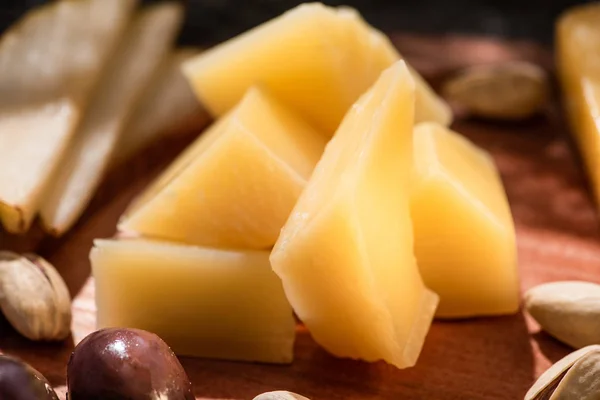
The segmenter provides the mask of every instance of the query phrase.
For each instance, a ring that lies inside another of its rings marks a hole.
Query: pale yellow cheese
[[[600,50],[600,4],[594,3],[579,6],[567,11],[558,21],[556,36],[558,73],[564,94],[563,99],[572,131],[582,156],[597,202],[600,202],[600,121],[598,117],[600,113]]]
[[[24,233],[29,227],[39,207],[39,203],[68,144],[85,107],[90,94],[117,40],[125,27],[136,0],[83,0],[54,2],[26,14],[20,22],[6,32],[0,42],[0,148],[3,153],[0,159],[0,218],[6,230],[16,233]]]
[[[54,175],[52,184],[46,192],[40,208],[40,216],[45,229],[55,236],[60,236],[69,230],[83,212],[97,189],[112,157],[119,139],[124,133],[127,121],[130,117],[145,88],[152,80],[159,67],[162,60],[168,53],[177,34],[183,18],[183,9],[180,4],[167,2],[144,8],[138,13],[115,53],[103,76],[71,143],[63,158],[60,166]]]
[[[383,70],[400,58],[387,38],[367,25],[356,11],[345,7],[338,9],[324,6],[320,2],[301,5],[268,22],[222,44],[200,55],[184,64],[184,71],[203,104],[215,115],[220,116],[230,110],[239,100],[250,86],[257,83],[265,85],[280,99],[329,137],[334,133],[347,110],[358,97],[372,85]],[[452,118],[448,105],[435,95],[423,80],[414,72],[417,83],[417,117],[448,124]]]
[[[97,240],[90,256],[95,279],[98,328],[125,327],[144,329],[155,333],[165,340],[177,354],[182,355],[222,359],[276,363],[292,362],[295,333],[295,323],[291,307],[285,297],[280,281],[270,268],[268,251],[228,251],[140,240]]]
[[[417,262],[426,285],[441,297],[436,317],[467,317],[514,313],[519,308],[519,288],[514,224],[504,189],[494,163],[488,154],[461,136],[437,124],[425,123],[416,127],[414,136],[415,178],[411,201],[411,213],[413,221]]]
[[[142,196],[132,207],[119,224],[119,230],[136,232],[144,236],[213,247],[263,249],[272,246],[320,156],[325,145],[325,138],[260,89],[252,88],[230,114],[218,121],[191,146]]]
[[[437,296],[423,285],[413,253],[413,236],[409,208],[409,184],[412,155],[412,140],[414,109],[414,84],[404,62],[400,61],[385,71],[373,87],[351,108],[325,152],[284,228],[270,256],[274,271],[281,277],[286,294],[296,313],[306,325],[317,342],[334,355],[362,359],[369,361],[384,360],[400,368],[415,365],[437,305]]]

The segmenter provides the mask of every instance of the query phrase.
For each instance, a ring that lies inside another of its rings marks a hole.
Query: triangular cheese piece
[[[421,274],[427,286],[441,297],[436,317],[467,317],[515,313],[519,306],[519,288],[516,245],[514,224],[502,182],[492,159],[486,152],[459,135],[438,124],[424,123],[416,127],[414,136],[415,172],[411,197],[411,209],[415,238],[415,253]]]
[[[272,268],[281,278],[288,298],[298,316],[306,325],[317,342],[334,355],[362,359],[369,361],[384,360],[402,369],[415,364],[430,326],[438,300],[437,296],[423,285],[413,253],[412,225],[409,210],[409,184],[413,150],[412,145],[414,110],[414,83],[404,62],[399,61],[383,73],[374,86],[353,105],[326,150],[283,230],[271,255]]]
[[[263,90],[253,87],[233,111],[218,121],[191,146],[135,203],[119,224],[119,230],[135,232],[143,236],[214,247],[264,249],[273,245],[282,227],[321,154],[325,145],[324,136],[318,133]]]

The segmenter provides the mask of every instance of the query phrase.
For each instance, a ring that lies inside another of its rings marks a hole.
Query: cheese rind
[[[260,88],[252,88],[230,114],[218,121],[205,133],[135,202],[119,224],[121,231],[133,231],[146,236],[193,244],[224,248],[266,249],[274,244],[280,231],[320,156],[325,145],[325,139]]]
[[[290,363],[293,359],[293,347],[295,336],[295,322],[291,308],[285,297],[280,281],[272,271],[269,262],[269,253],[262,251],[228,251],[141,240],[97,240],[90,256],[95,280],[98,328],[121,327],[144,329],[159,334],[178,355],[245,361],[276,363]]]
[[[573,135],[581,153],[596,200],[600,204],[600,124],[597,119],[600,114],[600,55],[598,51],[600,47],[600,5],[595,3],[575,7],[569,10],[558,19],[556,33],[558,73],[564,94],[563,100]]]
[[[514,224],[504,189],[493,161],[489,155],[463,137],[437,124],[426,123],[416,126],[414,136],[415,173],[413,190],[411,196],[411,210],[415,239],[415,253],[421,274],[426,285],[440,296],[440,303],[436,317],[456,318],[515,313],[519,306],[519,288]]]
[[[200,100],[213,115],[221,116],[232,108],[240,99],[248,88],[257,83],[264,85],[310,123],[330,138],[334,133],[347,110],[375,81],[383,70],[400,58],[387,38],[367,25],[357,12],[346,7],[335,9],[318,3],[302,4],[276,18],[220,45],[185,63],[184,71]],[[434,94],[424,81],[413,71],[417,80],[417,116],[428,118],[441,123],[449,123],[451,116],[448,106]]]
[[[423,286],[413,254],[412,228],[409,211],[409,174],[412,156],[412,135],[414,112],[414,84],[403,61],[395,64],[383,73],[375,85],[351,108],[325,152],[284,228],[270,256],[274,271],[281,277],[288,299],[317,342],[336,356],[364,359],[368,361],[384,360],[400,368],[412,366],[417,360],[437,304],[437,296]]]

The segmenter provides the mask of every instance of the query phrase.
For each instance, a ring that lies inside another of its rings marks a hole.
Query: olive
[[[295,393],[286,391],[275,391],[263,393],[255,397],[253,400],[310,400],[305,397]]]
[[[69,361],[67,371],[68,400],[194,400],[191,382],[176,356],[166,343],[157,335],[143,330],[111,328],[95,332],[86,337],[74,350]]]
[[[5,355],[0,355],[0,399],[5,400],[58,400],[58,397],[47,380],[41,373],[22,361]]]

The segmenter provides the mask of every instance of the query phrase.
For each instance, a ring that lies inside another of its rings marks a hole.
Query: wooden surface
[[[524,314],[511,316],[450,322],[434,322],[416,368],[401,371],[382,363],[372,364],[334,358],[319,348],[303,328],[299,326],[295,351],[296,359],[292,366],[275,366],[191,359],[182,360],[194,384],[198,399],[251,399],[260,392],[279,389],[296,391],[316,400],[353,399],[520,399],[537,376],[570,350],[545,334]],[[493,154],[505,183],[517,227],[519,259],[523,290],[542,282],[566,279],[600,280],[600,249],[598,220],[578,161],[571,150],[559,111],[553,104],[545,115],[521,124],[497,124],[480,121],[458,121],[454,127]],[[0,350],[21,357],[39,369],[64,394],[66,363],[73,346],[94,328],[93,286],[87,257],[93,238],[111,236],[119,216],[128,203],[170,159],[190,141],[189,137],[170,138],[147,151],[135,160],[111,173],[83,219],[72,232],[60,240],[45,238],[38,230],[21,239],[0,233],[0,247],[18,251],[36,250],[54,263],[64,276],[75,298],[74,307],[73,337],[61,344],[35,344],[18,337],[6,323],[0,320]],[[398,35],[397,43],[409,60],[435,83],[458,67],[479,62],[510,59],[530,59],[551,69],[551,57],[547,52],[529,44],[508,44],[486,40],[458,38],[432,39]]]

